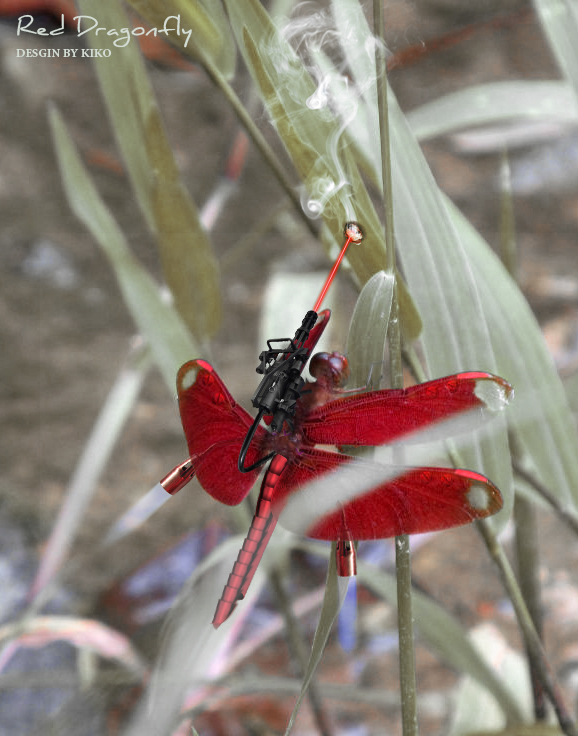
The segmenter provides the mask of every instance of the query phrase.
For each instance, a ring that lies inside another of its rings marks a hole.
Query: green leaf
[[[327,108],[319,108],[312,102],[318,86],[290,45],[274,25],[258,0],[225,0],[232,26],[242,53],[274,124],[304,184],[303,201],[307,211],[324,219],[323,242],[329,250],[337,250],[336,235],[341,235],[345,221],[356,220],[361,224],[365,235],[364,243],[349,249],[347,259],[360,285],[386,266],[383,230],[355,161],[348,150],[349,139],[344,132],[343,121]],[[407,339],[415,339],[421,328],[419,316],[404,283],[400,278],[400,296],[402,327]]]
[[[342,605],[347,589],[348,578],[338,578],[336,573],[335,542],[332,547],[328,570],[324,597],[321,611],[313,642],[309,659],[303,677],[301,690],[293,710],[285,732],[285,736],[290,734],[301,705],[318,665],[323,655],[331,629]]]
[[[126,304],[140,332],[149,342],[156,361],[171,392],[174,392],[175,375],[180,365],[199,352],[177,311],[162,298],[158,287],[130,250],[119,227],[101,198],[86,170],[71,140],[60,115],[55,107],[50,107],[49,118],[63,184],[70,205],[73,211],[89,230],[103,249],[113,268]]]
[[[463,129],[493,124],[526,121],[542,121],[575,124],[578,119],[578,101],[572,87],[565,82],[555,81],[507,81],[473,86],[442,97],[408,112],[407,118],[414,134],[420,141],[453,133]]]
[[[431,377],[466,370],[486,370],[502,375],[514,385],[518,397],[506,414],[510,425],[519,432],[523,446],[530,455],[543,481],[565,502],[577,496],[578,478],[578,437],[570,416],[559,381],[535,320],[522,294],[487,244],[457,209],[440,192],[404,117],[390,92],[390,123],[393,159],[395,224],[399,255],[408,282],[424,321],[422,345]],[[506,437],[500,432],[464,455],[467,465],[487,474],[503,491],[506,501],[502,519],[507,518],[513,498]],[[371,106],[365,106],[368,119],[376,115]]]
[[[172,16],[180,16],[180,35],[175,32],[158,35],[167,40],[193,59],[202,63],[208,60],[216,67],[227,80],[234,76],[236,59],[236,49],[229,25],[220,3],[213,0],[163,0],[162,4],[156,0],[127,0],[134,10],[152,26],[163,30],[166,19]],[[175,27],[177,21],[172,19],[167,27]],[[193,31],[190,36],[186,35],[189,30]]]
[[[394,218],[399,259],[423,319],[424,326],[421,342],[428,375],[434,377],[470,370],[483,370],[499,374],[516,385],[517,377],[501,370],[498,356],[494,354],[492,337],[497,328],[494,323],[496,315],[487,313],[481,291],[483,278],[472,264],[445,200],[434,179],[419,147],[390,91],[389,103],[392,146]],[[473,432],[470,450],[461,450],[464,466],[484,473],[496,483],[501,490],[505,501],[501,519],[504,524],[512,509],[513,495],[509,449],[503,421],[498,419],[493,422],[492,435],[483,437]],[[487,247],[487,257],[493,257]],[[492,299],[500,298],[494,292]],[[504,278],[509,278],[503,268]]]
[[[150,230],[157,237],[164,276],[175,300],[176,307],[195,336],[202,341],[213,334],[220,324],[221,308],[218,268],[208,237],[201,224],[199,215],[181,180],[162,122],[137,43],[130,43],[123,47],[112,47],[114,37],[91,31],[86,34],[90,45],[96,49],[112,48],[114,58],[95,58],[95,68],[116,136],[140,207]],[[126,27],[130,22],[117,0],[99,0],[98,17],[100,25],[110,28]],[[80,0],[81,10],[87,14],[93,6],[91,0]]]
[[[578,93],[578,49],[576,41],[578,37],[578,9],[575,4],[566,0],[534,0],[534,6],[537,14],[554,55],[563,74],[574,90],[576,96]]]
[[[515,385],[516,397],[506,417],[542,480],[563,505],[570,503],[578,511],[578,435],[563,386],[544,341],[538,324],[526,300],[497,257],[493,254],[479,234],[454,205],[447,201],[448,210],[458,231],[469,262],[479,276],[478,281],[484,318],[491,327],[491,339],[497,361],[497,371]]]
[[[387,333],[392,303],[394,279],[392,275],[380,270],[368,281],[362,290],[356,303],[350,323],[347,344],[348,363],[351,371],[350,386],[355,387],[367,386],[367,390],[379,388],[382,368],[387,339]]]

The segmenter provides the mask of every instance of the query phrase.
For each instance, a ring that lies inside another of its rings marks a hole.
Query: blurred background
[[[158,254],[128,186],[89,58],[18,58],[18,48],[85,48],[72,31],[45,41],[40,36],[16,36],[16,17],[31,11],[50,29],[60,25],[61,3],[4,3],[0,0],[0,390],[3,399],[0,414],[0,615],[7,622],[22,609],[73,472],[100,409],[128,355],[135,330],[107,261],[65,201],[47,121],[47,101],[58,105],[102,195],[120,223],[133,251],[160,281]],[[265,287],[274,273],[327,271],[329,260],[285,203],[285,196],[256,151],[239,143],[239,124],[227,102],[200,68],[164,47],[149,53],[146,65],[180,170],[194,201],[202,208],[229,174],[228,197],[209,234],[221,264],[223,323],[211,346],[211,359],[236,399],[247,407],[255,386],[260,314]],[[187,453],[175,400],[154,368],[147,376],[140,396],[87,512],[47,611],[97,619],[128,635],[146,660],[158,653],[161,617],[178,589],[159,593],[157,578],[173,564],[183,583],[198,556],[229,528],[229,513],[193,483],[126,539],[104,550],[100,543],[114,521]],[[391,83],[404,112],[470,85],[511,79],[550,80],[560,76],[529,1],[387,0],[385,7]],[[518,250],[518,280],[539,322],[559,371],[570,383],[578,365],[578,133],[575,127],[552,122],[530,130],[519,126],[508,133]],[[79,690],[66,680],[56,695],[39,680],[27,690],[13,672],[70,670],[78,666],[74,656],[47,648],[28,651],[11,674],[0,675],[0,734],[57,733],[115,733],[138,693],[126,685]],[[453,530],[417,549],[414,558],[415,578],[469,627],[492,618],[518,647],[511,611],[477,537],[469,530]],[[424,149],[437,182],[493,247],[499,245],[501,133],[487,128],[424,142]],[[541,521],[543,583],[550,588],[548,643],[558,672],[575,668],[578,612],[577,550],[573,538],[546,513]],[[282,728],[293,699],[266,700],[263,696],[232,699],[194,723],[201,734],[273,733]],[[456,674],[444,668],[425,647],[417,648],[424,734],[446,733]],[[383,603],[367,609],[365,627],[382,632],[371,653],[355,661],[363,683],[397,686],[395,646],[385,636],[395,621]],[[173,562],[159,561],[145,599],[164,597],[155,616],[143,627],[117,586],[138,567],[180,540],[184,545]],[[398,715],[395,696],[390,705],[357,704],[344,714],[342,734],[396,733]],[[335,288],[332,349],[344,349],[349,318],[357,295],[352,285],[343,274]],[[240,63],[233,85],[275,150],[285,156],[263,109],[249,98],[248,75]],[[277,673],[287,668],[287,654],[280,634],[251,655],[249,667]],[[319,677],[339,683],[350,662],[335,641],[326,652]],[[325,568],[294,555],[292,574],[321,585]],[[277,213],[264,235],[238,250],[243,239],[267,213]],[[306,708],[301,733],[316,732]],[[235,141],[242,152],[231,162]],[[304,629],[312,632],[314,612]]]

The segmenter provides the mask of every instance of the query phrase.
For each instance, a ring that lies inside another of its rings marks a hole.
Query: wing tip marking
[[[508,406],[514,395],[513,387],[507,381],[502,378],[489,374],[486,376],[481,376],[476,379],[476,384],[474,390],[474,394],[485,407],[491,411],[496,412],[502,411]]]

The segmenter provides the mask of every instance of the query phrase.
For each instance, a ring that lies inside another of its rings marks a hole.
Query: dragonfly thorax
[[[272,432],[268,435],[267,442],[267,451],[282,455],[291,462],[296,458],[299,453],[299,449],[303,443],[303,436],[297,427],[294,432],[286,427],[286,424],[281,432]]]

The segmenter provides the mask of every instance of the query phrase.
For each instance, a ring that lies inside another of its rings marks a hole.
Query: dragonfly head
[[[316,378],[318,384],[330,389],[343,387],[347,382],[350,376],[350,371],[348,361],[344,356],[337,352],[328,353],[322,352],[313,356],[309,365],[309,370],[312,376]]]

